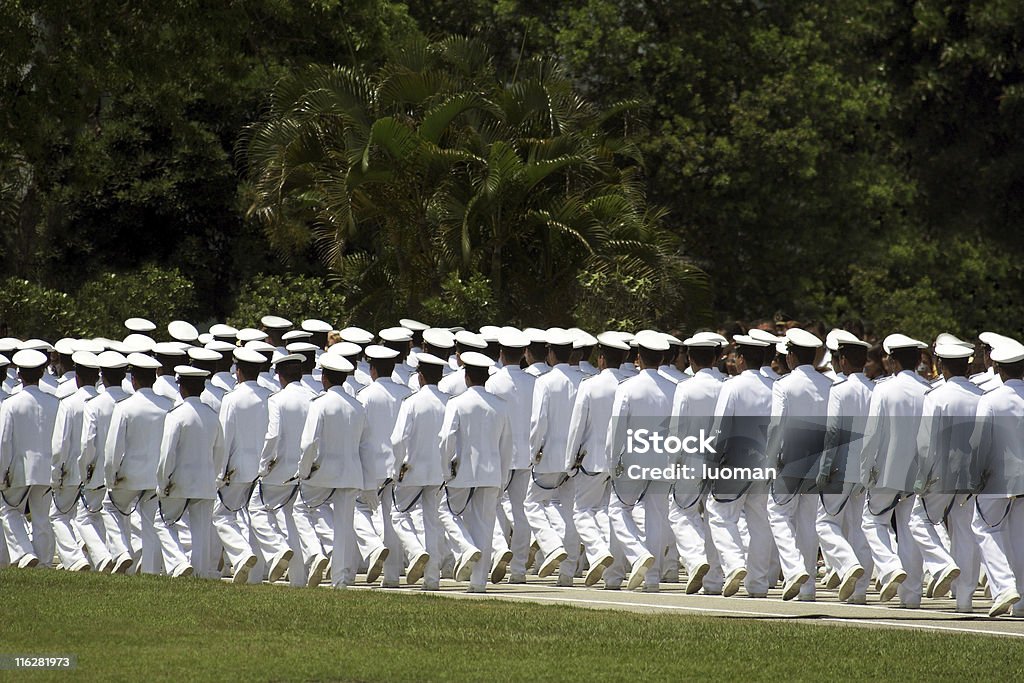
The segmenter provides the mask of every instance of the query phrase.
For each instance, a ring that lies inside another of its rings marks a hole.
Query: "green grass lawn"
[[[200,580],[77,574],[49,570],[0,570],[0,654],[77,655],[76,671],[1,672],[3,679],[175,680],[257,681],[272,680],[405,681],[443,680],[466,681],[638,681],[706,678],[750,680],[1000,680],[1024,677],[1024,648],[1017,640],[983,636],[821,626],[794,623],[672,615],[653,615],[496,601],[455,600],[432,595],[392,595],[382,592],[290,589],[282,586],[237,586]]]

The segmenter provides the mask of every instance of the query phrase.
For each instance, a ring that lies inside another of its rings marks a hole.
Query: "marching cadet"
[[[921,552],[924,570],[932,576],[930,597],[941,598],[953,587],[956,593],[958,611],[972,612],[972,596],[978,582],[980,570],[976,539],[972,530],[973,510],[968,504],[972,492],[970,438],[973,433],[978,402],[984,391],[967,380],[967,368],[973,349],[957,344],[940,343],[935,346],[935,355],[940,361],[944,383],[926,392],[917,440],[918,470],[914,488],[916,493],[909,523],[913,538]],[[944,521],[948,530],[949,549],[939,531]]]
[[[597,375],[599,371],[589,360],[598,344],[597,339],[592,335],[578,328],[569,328],[569,332],[574,336],[574,351],[573,358],[576,362],[575,364],[586,377]]]
[[[287,344],[285,348],[288,353],[301,355],[303,359],[300,365],[301,371],[300,384],[310,392],[312,396],[318,396],[323,390],[322,382],[314,375],[317,371],[316,361],[318,348],[311,343],[304,341],[294,341]]]
[[[504,487],[503,497],[507,498],[509,516],[511,520],[511,544],[507,541],[499,523],[495,528],[495,540],[493,550],[495,557],[491,578],[493,583],[499,582],[507,568],[510,583],[526,583],[526,565],[530,554],[531,532],[525,509],[525,501],[531,474],[532,453],[530,445],[531,420],[536,377],[519,366],[530,340],[524,333],[514,329],[503,329],[499,335],[501,369],[490,376],[485,385],[487,391],[505,401],[508,405],[513,444],[513,454],[508,483]]]
[[[23,389],[0,403],[0,494],[3,502],[0,514],[11,562],[21,569],[38,565],[51,566],[54,554],[54,538],[49,516],[50,506],[49,488],[51,477],[52,436],[59,403],[55,397],[42,391],[39,384],[48,360],[45,354],[37,350],[21,350],[14,354],[12,361],[18,368]],[[32,534],[29,538],[26,504],[28,512],[32,513]]]
[[[839,578],[839,600],[864,605],[873,566],[871,555],[862,527],[864,496],[859,483],[860,463],[859,459],[864,437],[871,393],[875,385],[863,372],[869,345],[848,332],[841,330],[835,333],[836,349],[833,359],[843,378],[832,386],[829,393],[823,454],[818,466],[816,483],[820,496],[816,519],[816,529],[823,554],[829,558]]]
[[[401,385],[409,386],[411,375],[415,373],[415,369],[409,362],[409,357],[413,336],[412,330],[402,327],[391,327],[379,331],[378,335],[384,346],[398,351],[398,355],[395,360],[395,368],[392,378]]]
[[[536,328],[527,328],[522,331],[529,339],[530,343],[526,350],[525,355],[527,366],[524,370],[529,374],[538,377],[546,373],[551,369],[546,360],[548,356],[548,344],[546,331]]]
[[[158,512],[155,492],[157,485],[157,468],[166,413],[173,407],[173,400],[156,394],[153,387],[160,364],[154,358],[133,352],[127,358],[131,371],[134,394],[115,405],[107,432],[103,456],[108,497],[104,504],[105,518],[110,525],[107,531],[108,546],[119,565],[125,553],[130,553],[135,567],[146,573],[159,573],[160,547],[155,525]],[[140,521],[141,549],[134,548],[132,536],[132,515],[137,512]]]
[[[75,371],[75,382],[79,389],[60,401],[52,435],[52,467],[51,482],[52,498],[50,516],[58,555],[64,568],[73,571],[89,570],[90,565],[82,551],[82,543],[74,523],[78,513],[78,500],[83,477],[80,462],[85,403],[98,395],[95,385],[98,379],[99,362],[96,355],[87,351],[77,351],[72,355]],[[105,569],[113,568],[109,564]]]
[[[391,512],[392,506],[392,483],[386,479],[394,467],[394,455],[391,445],[391,439],[401,403],[411,392],[407,386],[395,382],[392,377],[399,351],[380,345],[371,345],[364,350],[370,364],[371,384],[358,393],[357,399],[364,407],[368,424],[367,437],[371,450],[369,457],[364,460],[364,490],[357,500],[355,526],[361,553],[369,565],[367,583],[375,582],[382,567],[384,574],[382,587],[398,587],[403,563],[398,551],[399,540],[394,531]],[[378,514],[383,532],[378,535],[374,521]],[[381,547],[389,551],[385,555]]]
[[[233,344],[215,339],[206,344],[204,348],[218,353],[222,357],[214,363],[213,375],[210,380],[210,384],[226,393],[235,388],[236,380],[232,373],[233,361],[233,352],[237,347]]]
[[[669,503],[669,521],[678,553],[687,570],[686,594],[694,594],[703,587],[709,592],[720,592],[724,578],[702,509],[706,508],[707,482],[700,477],[692,480],[675,481]],[[714,420],[714,412],[723,384],[712,371],[718,352],[718,344],[713,340],[688,338],[682,342],[687,366],[694,370],[692,377],[678,384],[674,393],[670,433],[682,438],[703,433],[711,434]],[[683,465],[696,468],[695,472],[703,472],[702,466],[710,461],[706,455],[698,453],[692,455],[682,454],[673,461]]]
[[[251,529],[268,569],[268,581],[272,583],[280,579],[287,569],[290,585],[297,588],[306,584],[304,565],[290,562],[291,558],[301,551],[293,514],[294,500],[298,489],[293,477],[301,456],[300,442],[312,395],[300,382],[303,356],[275,350],[273,364],[282,389],[268,398],[268,425],[262,450],[258,472],[259,482],[253,492],[250,504]]]
[[[576,395],[569,423],[565,467],[567,472],[572,472],[576,481],[573,503],[573,520],[589,564],[584,582],[586,586],[592,586],[602,579],[606,570],[615,561],[611,551],[611,541],[607,510],[609,500],[607,458],[607,439],[613,404],[618,385],[624,378],[618,368],[629,349],[628,345],[615,335],[604,334],[597,336],[599,373],[581,382]]]
[[[76,382],[76,373],[73,355],[78,350],[86,350],[93,351],[93,348],[81,347],[76,339],[64,338],[57,341],[54,345],[57,361],[54,367],[59,374],[53,394],[59,399],[63,399],[75,393],[79,388]]]
[[[578,387],[584,375],[568,364],[572,351],[572,338],[565,330],[549,329],[547,335],[551,370],[536,379],[533,392],[529,451],[533,454],[531,479],[528,483],[524,504],[525,514],[545,560],[537,573],[542,579],[559,569],[558,585],[571,586],[578,562],[580,541],[573,519],[572,506],[575,494],[575,481],[567,475],[566,454],[570,420]]]
[[[770,583],[769,572],[772,535],[767,516],[767,493],[756,483],[718,479],[713,481],[707,503],[707,519],[714,545],[720,556],[724,577],[723,596],[733,596],[743,584],[749,597],[766,597]],[[743,335],[735,335],[734,340],[738,374],[723,384],[716,406],[713,432],[718,434],[719,466],[731,468],[766,466],[766,434],[770,419],[772,403],[772,382],[759,372],[767,342]],[[749,541],[746,547],[739,526],[741,514],[745,520]]]
[[[374,335],[367,331],[357,327],[348,327],[341,330],[339,334],[342,340],[355,344],[364,349],[368,346],[373,344],[374,340]],[[364,387],[369,385],[373,381],[370,375],[370,366],[363,356],[355,361],[355,369],[352,375],[359,384]]]
[[[662,468],[668,465],[668,453],[651,450],[646,459],[627,450],[628,433],[639,430],[663,431],[670,416],[675,385],[657,372],[661,357],[670,348],[668,343],[660,333],[637,334],[635,340],[640,368],[637,374],[624,380],[617,386],[608,428],[608,465],[616,475],[608,511],[611,530],[631,570],[626,589],[633,590],[643,583],[645,592],[658,592],[661,575],[661,561],[669,543],[668,518],[668,484],[662,481],[640,480],[630,477],[624,481],[619,470],[628,474],[633,465]],[[633,485],[643,487],[638,495],[627,495],[629,502],[621,497],[630,478]],[[642,502],[644,529],[641,533],[634,515],[634,508]]]
[[[266,315],[261,318],[260,322],[264,331],[266,332],[270,343],[277,347],[285,347],[285,342],[283,336],[294,326],[291,321],[279,316],[271,315]]]
[[[251,530],[246,509],[253,492],[260,465],[260,460],[269,424],[269,400],[272,392],[258,383],[260,367],[264,361],[262,354],[250,349],[238,348],[232,353],[236,364],[237,383],[234,389],[226,393],[222,401],[219,417],[224,440],[225,461],[223,470],[217,473],[217,496],[213,510],[213,524],[232,569],[233,583],[246,583],[259,560],[250,542]]]
[[[359,402],[344,391],[345,375],[355,369],[353,365],[341,354],[323,354],[320,359],[324,392],[312,400],[301,437],[301,456],[295,476],[299,483],[298,501],[295,506],[295,522],[308,575],[307,586],[318,586],[328,565],[328,551],[316,529],[323,506],[328,506],[334,514],[329,526],[333,529],[331,582],[335,588],[343,588],[353,584],[358,564],[355,555],[354,513],[356,497],[364,487],[362,459],[372,457],[365,410]]]
[[[478,352],[468,351],[462,354],[467,390],[448,401],[440,436],[441,455],[448,468],[445,498],[440,511],[442,522],[457,552],[456,579],[470,581],[469,592],[485,592],[488,575],[499,489],[507,479],[513,456],[512,435],[507,404],[484,389],[493,361]]]
[[[664,354],[661,366],[658,369],[659,373],[674,383],[677,384],[691,377],[678,367],[681,363],[685,367],[689,367],[685,360],[686,356],[686,350],[682,341],[673,335],[665,333],[665,337],[669,344],[669,350]]]
[[[920,603],[922,579],[922,559],[917,545],[912,542],[909,521],[914,502],[912,494],[916,472],[911,470],[917,449],[917,439],[925,392],[931,387],[916,371],[924,343],[901,334],[892,334],[883,339],[883,349],[888,354],[894,373],[893,378],[877,385],[872,393],[864,446],[861,458],[861,482],[868,490],[862,524],[882,586],[880,600],[887,603],[898,591],[902,607],[918,607]],[[896,538],[904,539],[896,546]]]
[[[153,353],[160,366],[157,377],[153,385],[153,391],[159,396],[169,399],[174,403],[180,402],[180,393],[175,378],[174,367],[187,361],[187,353],[174,342],[160,342],[153,347]]]
[[[759,372],[764,376],[773,382],[782,376],[772,368],[772,362],[776,355],[776,346],[781,343],[785,342],[785,338],[777,336],[763,329],[754,328],[749,330],[747,336],[762,341],[766,342],[770,345],[765,348],[764,355]]]
[[[438,388],[450,396],[457,396],[466,390],[465,373],[461,357],[464,352],[480,352],[487,349],[487,342],[480,335],[464,330],[455,333],[456,351],[456,362],[459,366],[458,369],[444,377],[439,383]]]
[[[993,598],[989,616],[998,617],[1013,609],[1014,616],[1024,616],[1019,604],[1024,588],[1024,526],[1024,508],[1020,504],[1024,489],[1024,468],[1022,464],[1024,443],[1024,346],[1014,339],[991,350],[991,359],[1004,384],[978,399],[977,424],[971,438],[974,489],[977,493],[972,527],[978,539],[980,552]]]
[[[329,347],[326,353],[340,355],[346,358],[353,367],[353,372],[345,373],[345,380],[343,386],[343,390],[354,398],[365,387],[357,381],[354,376],[354,370],[359,358],[362,353],[362,349],[359,345],[349,342],[343,341],[339,341]]]
[[[217,370],[218,364],[222,359],[222,355],[218,352],[201,347],[188,348],[187,355],[191,366],[207,371],[205,385],[200,397],[201,401],[207,405],[215,412],[219,412],[223,398],[227,390],[213,383],[212,379]]]
[[[392,490],[392,523],[405,554],[410,560],[406,569],[406,583],[412,585],[423,577],[423,590],[439,590],[440,561],[446,549],[439,514],[439,494],[445,473],[439,438],[449,397],[436,387],[448,360],[428,353],[417,353],[416,358],[419,390],[402,401],[390,441],[394,454],[394,468],[390,475],[394,482]],[[422,512],[424,541],[422,545],[412,519],[412,511],[417,508]]]
[[[124,552],[117,556],[112,555],[107,541],[109,530],[113,528],[114,520],[107,520],[108,514],[104,512],[104,500],[106,496],[104,451],[112,415],[117,404],[131,395],[122,388],[129,361],[120,353],[113,351],[105,351],[97,357],[102,382],[105,388],[104,392],[84,404],[80,464],[82,481],[81,504],[78,517],[78,529],[85,543],[94,568],[104,571],[108,566],[113,573],[123,574],[134,564],[131,552]]]
[[[442,378],[454,371],[451,363],[455,362],[453,355],[455,347],[455,339],[453,333],[444,328],[428,328],[419,336],[422,352],[430,353],[441,358],[448,359],[442,370]],[[419,389],[418,376],[415,372],[409,378],[408,386],[414,392]],[[414,335],[414,345],[417,339]]]
[[[799,596],[801,600],[813,601],[815,596],[815,582],[809,580],[816,572],[818,542],[815,524],[817,509],[817,495],[805,495],[810,472],[811,482],[816,478],[818,462],[822,451],[829,390],[832,381],[814,368],[815,357],[823,342],[818,337],[800,328],[787,329],[787,363],[792,369],[791,373],[773,383],[772,419],[769,426],[766,456],[769,464],[776,462],[778,476],[772,483],[767,503],[768,517],[779,554],[785,579],[782,600],[790,600]],[[854,584],[859,576],[850,578]]]
[[[180,365],[175,368],[182,401],[167,413],[164,423],[157,470],[158,518],[155,525],[161,548],[165,569],[174,576],[188,576],[194,573],[201,578],[218,578],[214,554],[212,517],[218,473],[223,471],[225,457],[223,436],[216,412],[201,400],[210,372],[192,366]],[[176,525],[186,511],[191,544],[190,552],[186,553]]]
[[[263,356],[264,362],[261,366],[260,374],[257,381],[259,384],[273,393],[279,392],[282,388],[274,370],[272,363],[276,349],[272,345],[260,340],[253,340],[245,343],[245,348],[258,352]]]

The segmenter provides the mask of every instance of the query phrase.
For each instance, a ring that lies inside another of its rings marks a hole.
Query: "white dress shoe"
[[[1006,591],[995,599],[988,614],[989,617],[997,617],[1009,612],[1013,606],[1021,600],[1020,596],[1015,590],[1011,589]]]
[[[585,575],[584,582],[585,586],[589,587],[594,585],[601,580],[606,569],[613,564],[614,560],[613,556],[609,554],[605,554],[592,566],[588,570]]]
[[[935,580],[935,585],[932,591],[931,597],[936,598],[942,598],[949,592],[953,583],[959,576],[961,572],[960,568],[954,565],[950,565],[943,569]]]
[[[311,562],[307,579],[307,587],[318,587],[322,581],[324,573],[327,567],[329,561],[327,557],[323,555],[316,555]]]
[[[892,599],[896,594],[899,587],[907,577],[906,571],[900,569],[894,571],[888,579],[884,583],[881,589],[879,600],[882,602],[886,602]]]
[[[856,588],[856,584],[864,574],[864,568],[859,565],[855,565],[842,576],[838,585],[839,589],[838,597],[840,601],[846,601],[853,593]]]
[[[739,567],[731,572],[726,578],[722,592],[722,596],[729,597],[735,595],[738,591],[744,580],[747,574],[747,569],[744,567]]]
[[[458,559],[456,563],[455,580],[464,582],[470,580],[475,565],[479,560],[482,554],[480,550],[474,548],[463,553]]]
[[[686,594],[696,594],[702,587],[703,583],[703,579],[710,569],[710,564],[705,562],[697,566],[692,572],[688,572],[688,576],[685,588]]]
[[[288,568],[289,563],[293,555],[292,549],[286,549],[276,554],[272,559],[268,575],[268,583],[274,583],[283,577]]]
[[[380,576],[383,570],[384,563],[389,554],[389,548],[382,546],[372,552],[368,559],[368,569],[366,579],[368,584],[374,583]]]
[[[513,554],[510,550],[506,550],[501,554],[496,556],[492,566],[490,577],[491,583],[496,584],[500,583],[504,578],[507,572],[508,564],[513,560]]]
[[[791,581],[787,581],[783,589],[782,599],[785,601],[791,600],[797,597],[803,584],[807,582],[809,578],[809,576],[805,571],[795,576]]]
[[[126,574],[133,565],[134,561],[132,557],[129,553],[125,552],[118,556],[115,561],[112,572],[114,574]]]
[[[654,555],[649,554],[638,559],[634,564],[628,577],[626,588],[628,590],[634,590],[643,584],[647,572],[655,563]]]
[[[555,572],[558,568],[561,562],[567,558],[567,553],[564,548],[559,548],[547,556],[539,569],[538,574],[539,578],[546,578]]]
[[[410,564],[406,571],[406,583],[409,585],[414,585],[422,579],[426,565],[429,561],[430,557],[428,553],[422,552],[417,555]]]
[[[252,569],[257,563],[258,559],[255,554],[251,554],[242,560],[242,561],[235,570],[232,576],[232,582],[236,584],[244,584],[248,582],[249,576]]]

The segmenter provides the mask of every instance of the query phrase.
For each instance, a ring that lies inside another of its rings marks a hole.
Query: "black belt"
[[[172,521],[167,520],[163,513],[162,500],[158,504],[158,510],[162,520],[166,526],[171,526],[180,521],[190,504],[194,499],[188,498],[190,499],[185,499],[186,501],[182,509],[177,518]]]
[[[534,484],[544,490],[554,490],[558,488],[571,478],[566,472],[562,472],[562,479],[554,486],[545,486],[538,482],[535,471],[531,467],[531,477]]]
[[[445,502],[451,514],[457,516],[461,516],[467,508],[476,490],[476,487],[471,487],[466,503],[459,512],[455,512],[452,508],[450,502],[450,493],[447,485],[444,485],[445,493]]]
[[[871,509],[871,493],[867,492],[867,508],[869,513],[876,516],[881,516],[893,510],[901,502],[903,494],[897,493],[895,496],[894,501],[883,510],[876,512]]]
[[[224,501],[222,493],[220,489],[217,492],[218,498],[222,504],[229,512],[236,513],[246,508],[252,495],[254,489],[256,485],[256,480],[250,483],[248,492],[244,497],[244,502],[239,508],[235,509],[228,506]]]
[[[821,492],[819,494],[819,499],[823,509],[828,515],[835,517],[841,513],[849,501],[849,500],[853,492],[848,492],[844,497],[842,502],[835,512],[829,510],[825,504],[825,498],[824,500],[825,493]]]
[[[102,499],[99,507],[94,510],[90,508],[85,497],[84,492],[86,490],[83,485],[83,489],[80,493],[80,498],[84,507],[86,511],[92,514],[96,514],[101,512],[103,508],[102,505]],[[106,488],[102,486],[95,489],[90,489],[98,491]],[[106,495],[104,492],[104,498]]]
[[[258,485],[259,487],[259,496],[261,504],[264,508],[271,512],[275,512],[281,509],[291,502],[298,492],[298,484],[296,483],[293,488],[291,493],[286,498],[279,506],[272,508],[268,508],[263,495],[263,483],[261,478]]]
[[[401,509],[397,502],[396,491],[397,486],[392,486],[391,494],[393,505],[393,509],[398,511],[401,514],[405,514],[411,510],[419,501],[423,493],[423,487],[420,487],[418,492],[411,503],[405,509]]]
[[[943,523],[946,519],[955,501],[955,493],[951,498],[950,502],[943,512],[942,517],[938,522],[932,519],[927,507],[926,495],[920,497],[927,521],[934,526]]]
[[[141,491],[135,499],[134,505],[132,509],[126,512],[120,508],[114,500],[113,495],[109,495],[111,503],[116,510],[123,516],[129,516],[137,510],[143,496],[150,491]],[[155,491],[153,494],[155,498]]]
[[[615,480],[611,479],[612,485],[611,484],[612,491],[621,504],[627,507],[633,507],[641,502],[645,496],[652,482],[651,479],[647,481],[637,500],[632,503],[628,503],[621,498],[618,493],[615,484]]]
[[[990,523],[982,511],[977,498],[976,499],[976,508],[979,515],[988,527],[992,528],[1002,523],[1008,515],[1012,506],[1014,498],[1008,498],[1006,507],[1000,519],[994,524]]]
[[[70,504],[66,510],[62,510],[57,504],[57,499],[56,492],[53,492],[53,496],[54,506],[60,514],[65,515],[69,513],[74,507],[81,495],[81,485],[79,485],[78,489],[75,495]]]

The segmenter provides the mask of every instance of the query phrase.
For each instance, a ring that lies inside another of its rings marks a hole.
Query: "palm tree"
[[[393,319],[396,312],[416,311],[424,297],[436,294],[448,273],[486,275],[504,319],[566,320],[579,272],[640,272],[665,290],[680,281],[699,299],[708,286],[704,275],[681,259],[676,242],[663,226],[663,213],[646,207],[640,155],[629,134],[639,126],[638,105],[628,101],[601,111],[580,97],[555,63],[535,60],[521,66],[510,83],[498,79],[483,46],[470,38],[451,37],[436,43],[412,42],[372,75],[357,69],[316,67],[288,76],[275,87],[267,117],[248,128],[239,149],[249,170],[250,216],[263,224],[271,242],[285,258],[312,244],[357,315]]]

